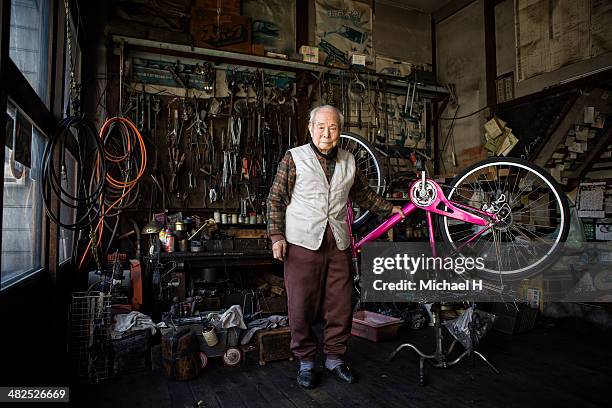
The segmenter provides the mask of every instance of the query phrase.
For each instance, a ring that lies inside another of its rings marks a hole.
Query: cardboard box
[[[212,48],[235,52],[252,53],[251,24],[251,18],[237,15],[223,15],[218,19],[216,15],[212,15],[205,9],[192,7],[192,16],[190,24],[190,32],[193,37],[193,44],[198,47]]]
[[[302,55],[303,61],[308,62],[314,63],[318,63],[319,61],[319,51],[318,47],[313,47],[304,45],[300,47],[299,52]]]
[[[364,338],[376,342],[382,341],[394,338],[396,337],[399,326],[404,322],[400,319],[387,316],[373,312],[362,310],[354,313],[353,318],[353,322],[351,330],[351,335]]]
[[[255,55],[264,56],[265,54],[265,50],[263,45],[261,44],[252,44],[252,54]]]

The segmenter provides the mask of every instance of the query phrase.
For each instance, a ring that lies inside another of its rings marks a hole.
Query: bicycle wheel
[[[569,208],[566,196],[559,188],[554,179],[544,170],[524,160],[513,158],[491,158],[470,166],[452,180],[446,197],[463,209],[469,212],[467,206],[496,214],[498,219],[489,230],[474,238],[484,227],[444,216],[441,223],[441,234],[444,240],[463,255],[481,256],[485,259],[483,273],[487,277],[493,278],[522,279],[543,271],[554,263],[569,231]],[[471,243],[466,245],[471,238]]]
[[[356,134],[348,132],[343,132],[340,137],[339,147],[352,153],[355,158],[356,166],[367,180],[369,187],[379,195],[383,195],[386,185],[384,171],[383,167],[372,145],[364,138]],[[359,208],[355,203],[353,206],[355,217],[353,224],[353,228],[357,228],[364,224],[370,218],[371,214],[368,210]]]

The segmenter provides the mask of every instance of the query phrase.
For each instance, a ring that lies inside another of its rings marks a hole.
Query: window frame
[[[2,291],[20,283],[21,282],[44,271],[46,259],[44,241],[41,245],[39,255],[40,265],[23,271],[16,275],[4,280],[0,287]],[[35,231],[42,234],[45,229],[45,214],[42,205],[42,199],[32,203],[34,212],[40,212],[40,224],[35,227]],[[11,188],[26,188],[26,179],[29,175],[25,174],[19,179],[15,179],[14,184]],[[32,143],[34,143],[34,131],[36,131],[43,141],[48,137],[33,123],[32,124]],[[10,105],[14,106],[16,111],[22,111],[10,97],[7,100],[7,107]],[[0,215],[0,220],[3,218],[4,214],[4,207]],[[4,192],[6,185],[3,184],[3,204],[4,206]],[[26,115],[25,120],[32,122],[31,119]],[[0,234],[0,245],[2,245],[2,234]],[[3,259],[0,256],[0,265]],[[5,151],[9,148],[5,147],[3,151]],[[5,184],[7,180],[3,178]],[[34,188],[35,192],[39,188]],[[23,116],[25,113],[21,112]]]
[[[66,51],[65,41],[66,19],[63,0],[50,0],[48,48],[47,58],[49,63],[46,77],[48,105],[41,99],[14,62],[9,56],[11,12],[11,7],[14,0],[0,1],[0,79],[5,86],[0,92],[0,112],[6,112],[9,98],[30,118],[32,122],[47,138],[52,135],[59,120],[64,117],[64,55]],[[42,266],[36,270],[25,272],[13,281],[0,284],[0,293],[42,273],[48,273],[54,286],[59,265],[59,228],[51,222],[43,209],[42,220],[42,244],[41,248],[42,258]],[[5,144],[6,138],[6,115],[0,115],[0,143]],[[4,166],[0,166],[0,180],[4,180]],[[59,203],[57,199],[51,204],[59,210]],[[4,206],[3,192],[0,196],[0,205]],[[0,233],[0,248],[2,244],[2,238]],[[2,222],[2,212],[0,212],[0,222]],[[0,257],[0,271],[2,266]],[[73,5],[74,1],[68,1]],[[70,16],[73,22],[74,17]]]

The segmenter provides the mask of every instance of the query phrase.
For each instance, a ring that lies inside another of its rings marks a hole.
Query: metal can
[[[179,247],[179,251],[182,252],[188,252],[190,248],[189,245],[189,241],[186,239],[181,239],[178,241]]]
[[[175,251],[175,237],[171,230],[167,230],[166,235],[166,239],[165,250],[170,253]]]

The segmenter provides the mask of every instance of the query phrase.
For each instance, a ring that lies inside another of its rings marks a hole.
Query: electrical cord
[[[483,107],[478,110],[466,115],[454,117],[441,117],[438,119],[443,120],[457,120],[462,119],[473,116],[474,115],[485,110],[486,109],[490,107],[488,105]]]
[[[101,130],[101,137],[103,141],[107,163],[107,184],[105,198],[105,205],[109,206],[129,189],[128,195],[124,196],[120,204],[115,206],[115,212],[106,214],[107,217],[113,217],[119,214],[122,209],[132,206],[138,198],[139,188],[138,182],[142,177],[146,168],[146,151],[144,140],[132,122],[122,118],[113,118],[106,121]],[[133,184],[137,188],[131,188]]]
[[[102,144],[92,123],[82,117],[70,116],[61,121],[49,140],[43,153],[40,188],[46,214],[55,224],[70,230],[78,230],[86,228],[97,218],[101,210],[97,203],[104,190],[106,170]],[[63,185],[62,178],[67,179],[66,175],[67,169],[65,161],[66,157],[66,145],[69,138],[74,139],[78,170],[76,172],[76,196]],[[61,204],[73,209],[84,209],[83,214],[72,223],[61,220]],[[54,197],[60,201],[60,210],[56,211],[53,205]],[[94,146],[92,154],[88,154],[87,146]],[[57,149],[59,149],[59,164],[55,160]],[[90,178],[89,188],[84,180],[89,176]],[[92,169],[91,165],[94,160],[96,164]]]
[[[105,172],[105,180],[107,184],[107,189],[122,193],[109,205],[104,204],[104,197],[100,197],[100,203],[101,211],[97,225],[92,231],[91,237],[79,263],[79,270],[83,267],[89,253],[97,251],[101,244],[101,239],[103,235],[105,218],[108,218],[112,210],[118,211],[125,206],[124,199],[135,189],[145,172],[147,164],[147,154],[144,139],[132,121],[127,118],[115,117],[107,120],[100,129],[99,140],[103,145],[104,151],[104,157],[110,170]],[[93,230],[97,231],[97,237],[93,234]],[[121,136],[117,141],[115,135]],[[122,176],[117,176],[117,171]]]

